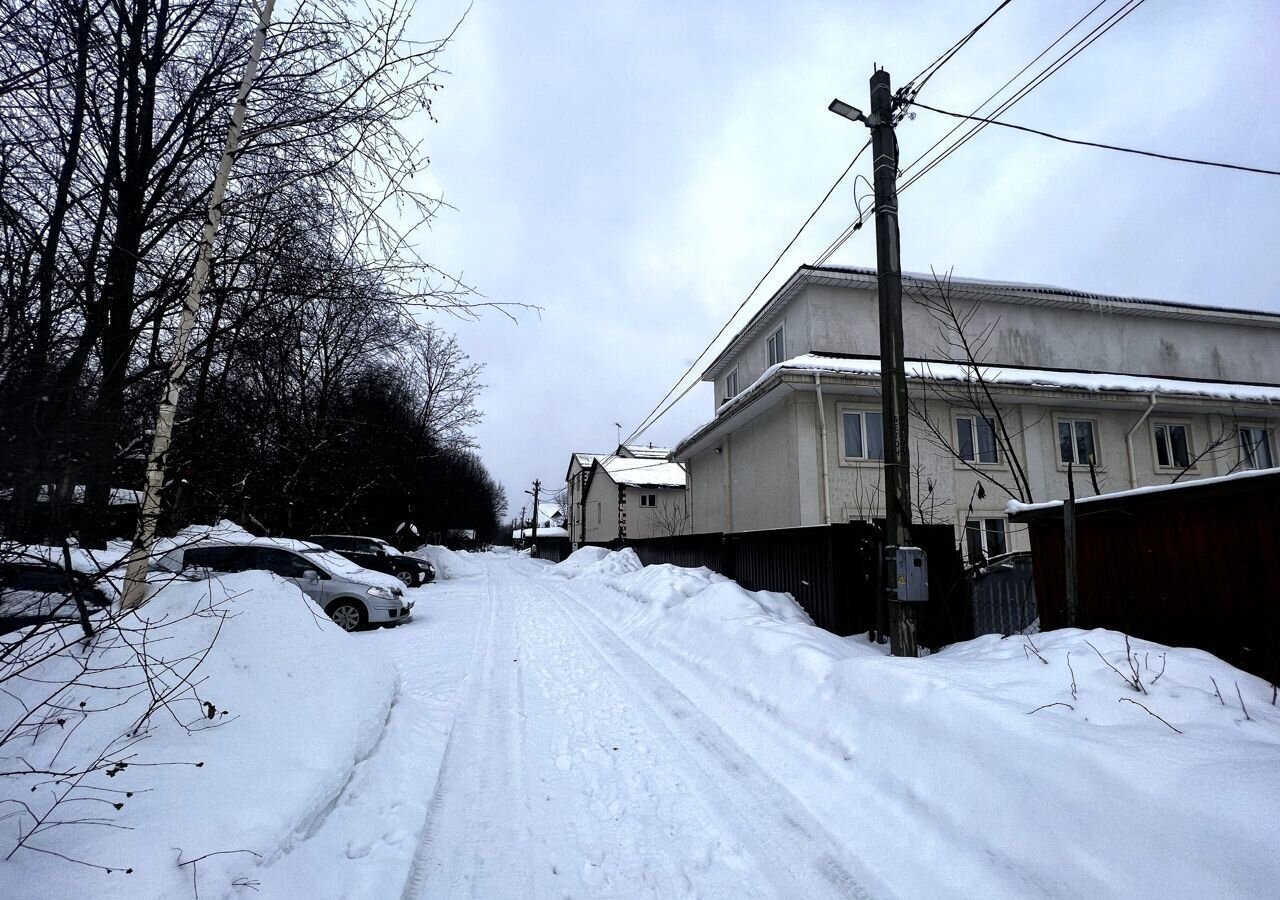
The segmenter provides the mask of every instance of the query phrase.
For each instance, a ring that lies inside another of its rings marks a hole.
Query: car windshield
[[[402,555],[399,550],[385,541],[377,540],[376,542],[377,546],[383,550],[388,556],[397,556]]]
[[[303,550],[305,556],[315,560],[322,565],[331,574],[338,574],[350,576],[359,576],[365,574],[366,570],[362,567],[333,551],[321,548]]]

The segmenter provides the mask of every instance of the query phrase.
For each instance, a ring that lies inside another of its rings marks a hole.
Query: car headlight
[[[384,587],[375,586],[369,588],[367,592],[370,596],[386,600],[394,600],[395,596],[392,590]]]

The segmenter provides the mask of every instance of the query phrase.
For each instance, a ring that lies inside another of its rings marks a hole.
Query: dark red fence
[[[625,541],[645,565],[667,563],[687,567],[703,566],[730,577],[749,590],[764,590],[790,593],[818,626],[844,636],[876,629],[880,587],[881,531],[869,522],[730,533],[710,533]],[[934,648],[972,636],[966,582],[951,526],[913,526],[913,539],[929,553],[930,600],[921,614],[920,642]]]
[[[1200,483],[1190,482],[1171,490],[1093,498],[1077,503],[1078,628],[1106,627],[1169,645],[1201,648],[1273,682],[1280,680],[1280,603],[1276,599],[1280,577],[1280,470]],[[1036,594],[1043,630],[1067,626],[1062,507],[1019,512],[1011,518],[1029,524]]]

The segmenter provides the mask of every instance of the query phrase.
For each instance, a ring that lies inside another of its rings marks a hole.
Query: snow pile
[[[593,546],[584,546],[572,552],[567,558],[547,569],[546,574],[559,577],[573,577],[578,575],[586,568],[608,557],[611,552],[605,548]]]
[[[482,568],[467,558],[469,554],[450,550],[442,546],[427,544],[406,555],[431,563],[436,570],[438,577],[442,579],[460,578],[482,574]]]
[[[319,828],[341,795],[354,766],[378,745],[399,688],[394,669],[357,637],[340,631],[296,587],[259,571],[196,582],[171,580],[142,608],[120,619],[120,629],[101,631],[87,656],[73,646],[17,677],[0,667],[0,732],[8,728],[88,664],[90,673],[63,692],[45,728],[20,730],[26,737],[0,746],[0,772],[26,767],[72,772],[95,768],[78,782],[34,775],[0,777],[0,815],[9,815],[0,842],[0,878],[6,898],[91,896],[131,898],[192,896],[194,878],[202,896],[231,896],[236,878],[256,882],[258,868],[279,861]],[[65,790],[66,800],[48,820],[70,822],[40,829],[22,849],[14,844]],[[152,687],[171,689],[169,706],[151,707],[152,693],[143,686],[147,662]],[[88,867],[57,859],[52,852],[92,864]],[[74,626],[44,640],[76,633]],[[195,866],[180,864],[209,854]]]
[[[611,551],[596,547],[583,547],[560,563],[546,570],[545,574],[566,578],[598,580],[643,605],[631,616],[652,617],[679,606],[682,614],[719,623],[723,619],[759,617],[783,623],[812,624],[811,620],[789,594],[764,591],[748,591],[725,577],[705,568],[687,568],[666,564],[643,566],[633,549]]]
[[[704,570],[675,571],[666,565],[609,578],[591,577],[606,559],[581,568],[575,593],[769,771],[786,773],[787,787],[902,896],[1016,898],[1036,896],[1204,898],[1273,896],[1280,869],[1273,850],[1280,837],[1280,709],[1272,705],[1272,687],[1200,650],[1170,648],[1107,631],[1060,630],[1031,638],[986,636],[923,659],[899,659],[864,637],[842,638],[814,627],[787,596],[747,591]]]
[[[173,550],[185,548],[204,542],[235,544],[244,544],[253,540],[255,535],[231,520],[223,519],[212,525],[191,525],[179,530],[175,536],[157,539],[152,549],[152,558],[157,560]]]
[[[633,549],[627,548],[620,551],[610,551],[601,547],[585,546],[574,552],[564,560],[546,569],[545,574],[552,577],[571,578],[582,577],[607,580],[614,577],[641,570],[643,566]]]

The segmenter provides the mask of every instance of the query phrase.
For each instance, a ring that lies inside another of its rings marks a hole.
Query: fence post
[[[1068,461],[1068,497],[1063,508],[1063,524],[1066,614],[1066,623],[1068,627],[1077,627],[1078,617],[1077,554],[1075,494],[1072,464]]]

